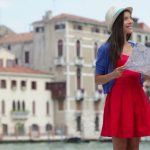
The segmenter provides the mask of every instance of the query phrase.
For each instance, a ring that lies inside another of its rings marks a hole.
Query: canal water
[[[74,144],[59,142],[55,142],[53,143],[16,143],[12,144],[8,143],[6,145],[6,143],[4,144],[0,143],[0,150],[113,150],[112,147],[112,143],[110,142],[94,142],[84,143]],[[140,146],[140,150],[150,150],[150,142],[142,142]]]

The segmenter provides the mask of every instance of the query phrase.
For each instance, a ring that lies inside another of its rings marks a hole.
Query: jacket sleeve
[[[104,43],[98,50],[97,54],[96,63],[96,71],[95,69],[96,75],[101,74],[105,74],[106,60],[106,47]]]

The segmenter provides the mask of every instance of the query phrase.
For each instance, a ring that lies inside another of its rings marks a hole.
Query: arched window
[[[63,56],[63,41],[62,40],[58,40],[58,55],[59,57]]]
[[[16,105],[14,100],[12,106],[13,104],[13,106],[12,110],[15,111],[16,109]]]
[[[78,67],[77,70],[77,89],[80,89],[81,87],[81,68]]]
[[[47,123],[45,129],[47,132],[52,130],[52,125],[48,123],[48,125]]]
[[[99,117],[100,116],[96,115],[95,120],[95,131],[99,131]]]
[[[39,131],[39,126],[36,124],[32,124],[32,131]]]
[[[96,58],[98,47],[98,45],[96,41],[94,44],[94,54],[95,58]]]
[[[77,124],[76,128],[77,126],[77,131],[81,131],[81,116],[77,116],[76,121],[76,126]]]
[[[32,113],[34,116],[36,112],[34,111],[36,111],[35,106],[36,108],[35,104],[36,106],[35,101],[33,101],[32,104]]]
[[[80,42],[81,41],[77,40],[76,45],[76,53],[77,57],[80,57]]]
[[[1,104],[2,108],[2,113],[4,116],[5,112],[5,102],[6,101],[2,100],[2,106]]]
[[[25,102],[23,100],[22,105],[22,110],[25,111]]]
[[[18,102],[17,106],[18,104],[18,111],[20,111],[20,102],[18,100],[17,104]]]
[[[50,105],[49,107],[49,102],[47,100],[46,105],[46,115],[50,115],[50,107],[49,109]]]

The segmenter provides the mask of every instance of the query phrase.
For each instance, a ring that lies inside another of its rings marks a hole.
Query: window
[[[15,101],[13,101],[12,106],[12,110],[15,111],[16,109],[16,105]]]
[[[78,67],[77,70],[77,89],[81,89],[81,68]]]
[[[60,40],[58,42],[58,55],[59,57],[63,56],[63,42],[64,41]]]
[[[3,135],[8,135],[8,125],[6,124],[2,124],[2,131]]]
[[[148,40],[148,36],[145,36],[145,41],[147,44]]]
[[[76,120],[77,126],[77,131],[81,131],[81,116],[77,116]]]
[[[26,87],[26,81],[21,81],[21,88],[24,87]]]
[[[50,82],[46,82],[45,84],[45,88],[46,90],[50,90]]]
[[[141,42],[142,38],[141,40],[141,35],[137,35],[137,42]]]
[[[35,115],[36,111],[36,105],[34,100],[32,103],[32,115]]]
[[[35,81],[32,81],[31,84],[31,89],[35,90],[36,88],[37,90],[37,85]]]
[[[25,63],[29,63],[29,58],[30,60],[29,56],[30,58],[29,53],[27,50],[25,53]]]
[[[98,27],[92,27],[91,30],[92,32],[99,33],[100,31]]]
[[[22,105],[22,109],[24,112],[26,108],[25,107],[25,102],[23,100]]]
[[[78,30],[83,30],[83,27],[80,25],[74,24],[73,29]]]
[[[35,30],[36,33],[44,32],[44,27],[36,27]]]
[[[9,50],[11,50],[11,45],[8,45],[7,48]]]
[[[79,57],[80,57],[80,42],[81,41],[77,40],[76,45],[76,56]]]
[[[2,89],[6,88],[6,80],[1,80],[1,88],[4,88]]]
[[[46,102],[46,115],[50,115],[50,109],[49,102]]]
[[[96,59],[98,47],[98,45],[96,41],[94,44],[94,53],[95,59]]]
[[[2,113],[2,115],[5,115],[5,102],[6,101],[2,100],[1,105],[2,109],[1,107]]]
[[[63,109],[64,111],[64,101],[62,100],[58,100],[58,110],[62,111]]]
[[[99,116],[97,114],[95,117],[95,131],[99,131]]]
[[[18,64],[18,58],[15,59],[15,64]]]
[[[17,110],[20,111],[21,109],[20,102],[18,100],[17,105]]]
[[[66,28],[64,27],[66,27],[64,23],[60,23],[62,24],[56,24],[55,26],[55,30],[64,29]]]
[[[46,125],[45,129],[47,133],[48,132],[52,130],[52,125],[50,124],[46,124]]]
[[[11,83],[11,88],[15,88],[17,86],[17,82],[14,80],[12,80]]]

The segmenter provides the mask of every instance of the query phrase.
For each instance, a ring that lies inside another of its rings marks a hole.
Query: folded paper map
[[[125,67],[126,69],[142,73],[146,75],[150,76],[150,48],[147,47],[141,44],[136,44],[134,48],[133,49],[132,53],[129,57],[126,63],[125,62]]]

